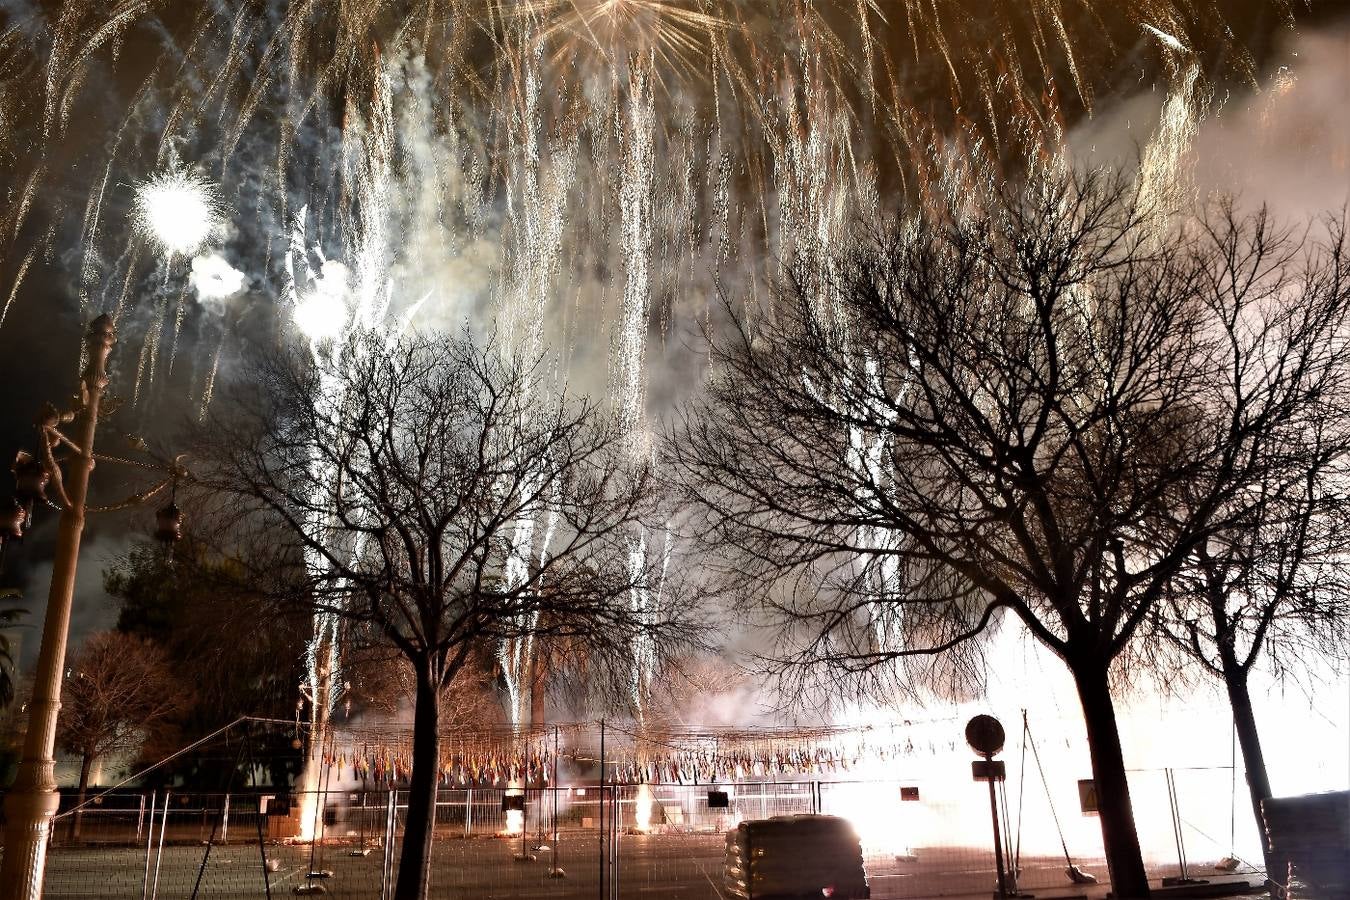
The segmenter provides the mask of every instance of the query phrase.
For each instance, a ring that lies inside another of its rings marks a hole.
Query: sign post
[[[1008,888],[1008,880],[1005,870],[995,782],[1006,778],[1006,768],[1003,761],[993,759],[1003,748],[1005,737],[1004,729],[995,717],[981,714],[974,717],[966,724],[965,735],[970,747],[984,758],[971,763],[974,780],[988,782],[997,876],[997,897],[1006,898],[1014,895]]]

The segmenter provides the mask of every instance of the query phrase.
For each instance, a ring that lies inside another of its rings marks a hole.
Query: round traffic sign
[[[981,714],[973,717],[967,724],[965,730],[965,736],[968,743],[976,752],[986,756],[992,756],[1000,752],[1004,746],[1005,732],[999,721],[992,716]]]

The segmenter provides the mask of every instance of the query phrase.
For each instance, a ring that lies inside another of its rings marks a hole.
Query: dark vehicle
[[[1277,858],[1287,863],[1287,871],[1267,873],[1272,880],[1284,886],[1289,900],[1342,900],[1350,896],[1350,792],[1342,791],[1292,797],[1265,799],[1262,804],[1269,848]]]
[[[726,835],[725,881],[730,896],[744,900],[805,900],[809,898],[835,898],[839,900],[866,900],[870,893],[857,834],[847,820],[835,816],[795,815],[743,822]]]

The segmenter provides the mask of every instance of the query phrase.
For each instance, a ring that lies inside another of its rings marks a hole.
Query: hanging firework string
[[[548,785],[551,781],[558,752],[555,748],[555,726],[535,729],[455,729],[440,736],[439,781],[445,786],[504,786],[514,783]],[[410,727],[393,725],[337,729],[323,759],[324,765],[333,768],[339,781],[349,776],[365,782],[392,783],[408,780],[412,772],[413,735]],[[588,726],[559,726],[565,734],[572,735]]]
[[[875,766],[953,752],[956,743],[949,738],[954,720],[943,719],[918,722],[912,720],[891,726],[839,727],[816,727],[631,729],[610,725],[612,732],[631,741],[630,745],[618,744],[612,752],[615,763],[606,778],[620,784],[698,784],[760,779],[814,778],[874,772]]]
[[[876,766],[944,755],[957,751],[953,718],[874,727],[690,728],[631,728],[607,722],[606,784],[702,784],[757,779],[818,778],[870,773]],[[503,728],[445,732],[442,736],[438,778],[445,787],[506,787],[520,784],[549,786],[560,763],[575,771],[587,772],[596,764],[600,724],[572,723],[531,729]],[[337,729],[321,760],[339,782],[348,778],[380,784],[405,782],[411,775],[413,736],[410,727],[393,725]]]

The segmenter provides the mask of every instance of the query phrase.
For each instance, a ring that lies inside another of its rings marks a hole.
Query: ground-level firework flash
[[[503,833],[508,836],[518,836],[524,833],[525,825],[525,812],[521,809],[512,808],[505,811],[505,822]],[[511,797],[523,797],[524,793],[516,783],[512,783],[504,796]]]
[[[639,832],[644,833],[651,831],[653,822],[654,797],[650,785],[644,781],[638,785],[634,803],[635,827]]]

